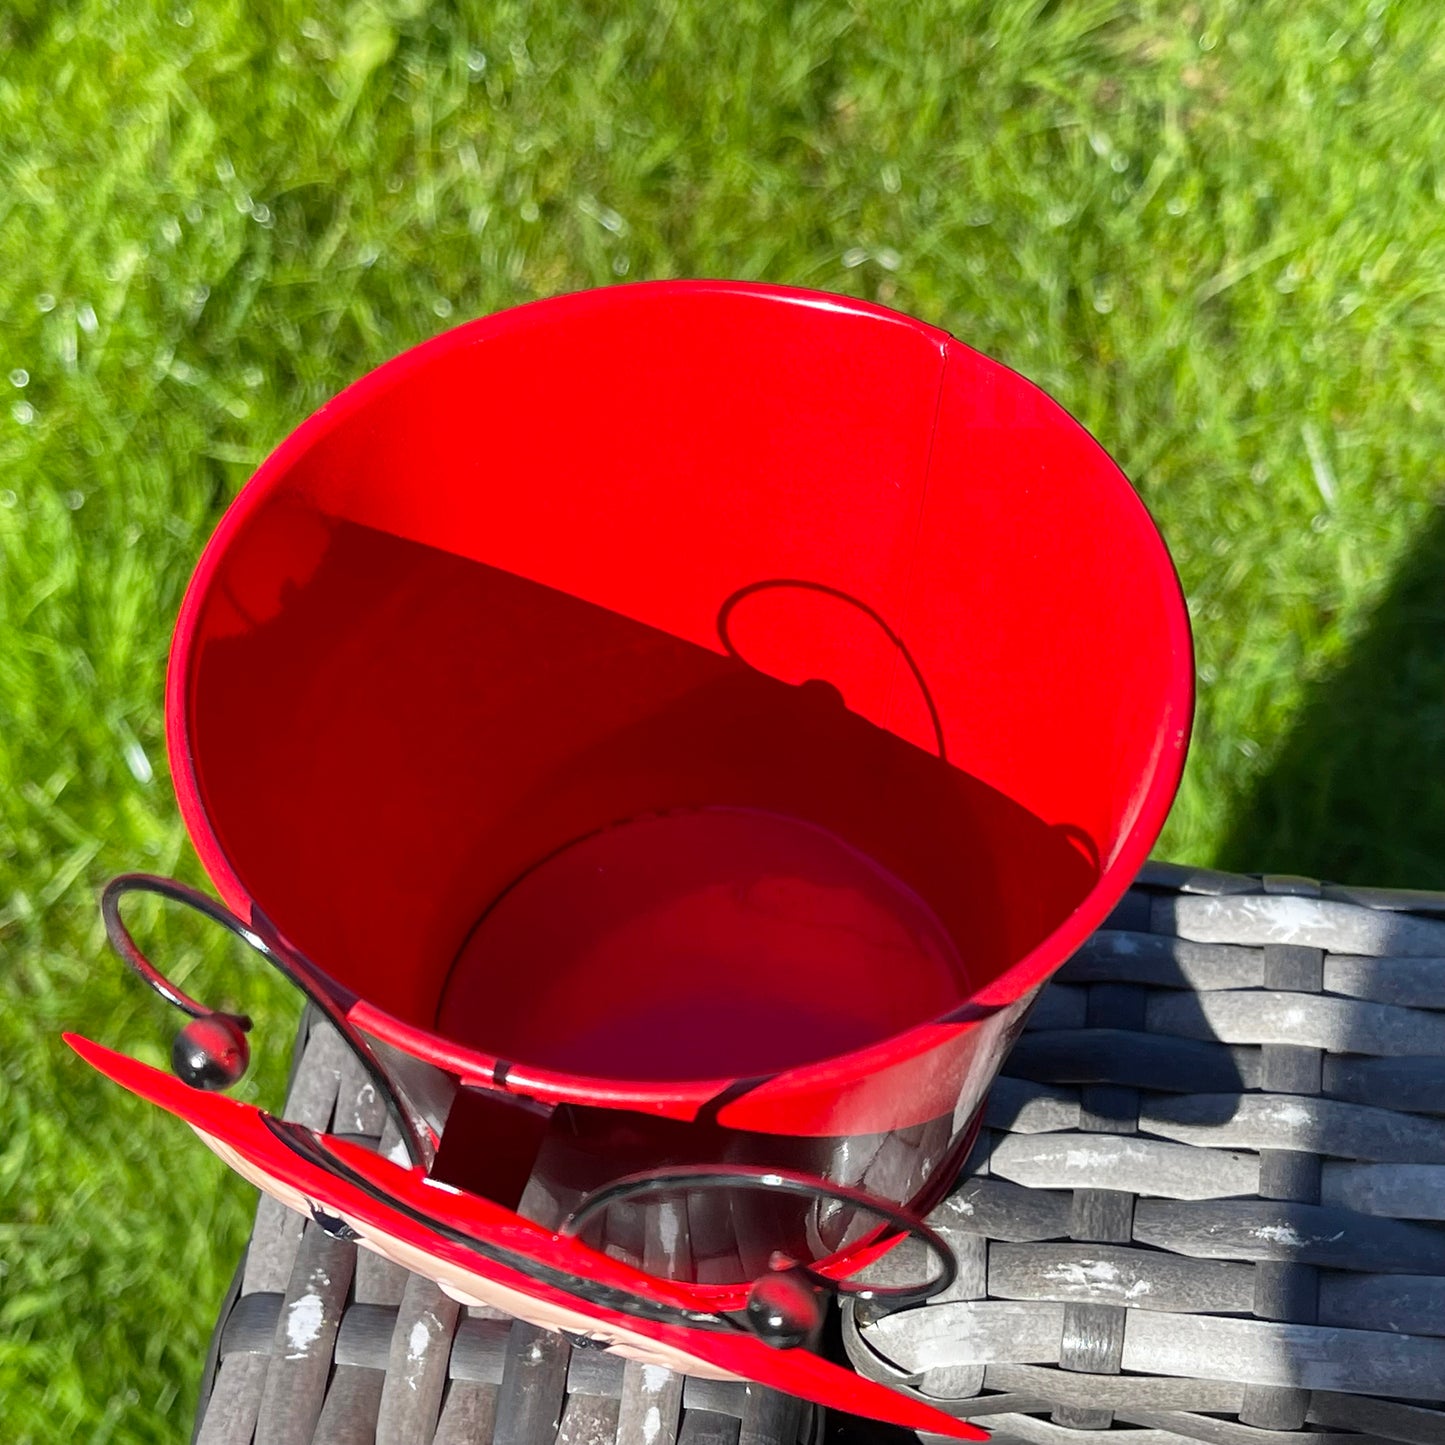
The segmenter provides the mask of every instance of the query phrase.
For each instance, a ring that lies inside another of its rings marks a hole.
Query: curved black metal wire
[[[492,1241],[483,1240],[395,1196],[354,1169],[326,1146],[324,1137],[300,1124],[263,1113],[262,1119],[273,1136],[304,1161],[341,1179],[376,1203],[490,1262],[500,1265],[592,1305],[631,1317],[686,1327],[730,1332],[747,1331],[747,1326],[726,1313],[689,1309],[646,1299],[627,1290],[579,1276]]]
[[[129,892],[148,892],[193,908],[237,937],[270,961],[270,951],[262,940],[225,907],[209,897],[174,880],[141,873],[121,874],[109,881],[101,895],[101,912],[108,940],[113,948],[142,980],[168,1002],[194,1018],[208,1017],[218,1012],[196,1001],[158,971],[137,944],[120,915],[120,901]],[[251,1021],[246,1015],[234,1015],[245,1030],[250,1031]]]
[[[777,1193],[838,1202],[872,1213],[889,1229],[920,1239],[939,1260],[938,1275],[920,1285],[876,1285],[838,1280],[798,1264],[813,1282],[839,1295],[899,1305],[921,1303],[947,1289],[957,1278],[957,1260],[946,1240],[921,1219],[870,1194],[803,1173],[755,1166],[728,1165],[724,1166],[699,1165],[650,1170],[630,1175],[590,1192],[561,1224],[557,1233],[575,1238],[597,1214],[612,1204],[641,1195],[679,1189],[737,1188],[741,1184]]]
[[[398,1127],[411,1163],[429,1168],[436,1154],[425,1123],[404,1101],[364,1037],[348,1020],[349,1001],[343,989],[289,944],[259,914],[256,923],[271,934],[270,940],[214,899],[173,879],[142,873],[118,875],[106,885],[101,898],[102,916],[110,945],[154,992],[192,1017],[199,1018],[219,1013],[196,1001],[164,976],[138,946],[120,915],[120,900],[131,892],[146,892],[191,908],[230,932],[273,966],[327,1017],[361,1064]],[[242,1014],[235,1016],[248,1031],[252,1022]]]

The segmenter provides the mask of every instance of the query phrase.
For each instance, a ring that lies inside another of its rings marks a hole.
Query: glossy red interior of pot
[[[694,1081],[775,1074],[815,1097],[885,1087],[918,1100],[849,1122],[879,1128],[934,1118],[974,1066],[954,1050],[913,1078],[907,1070],[969,1025],[935,1023],[971,1000],[986,1011],[1023,998],[1099,923],[1148,852],[1178,783],[1193,698],[1187,618],[1166,549],[1126,479],[1081,428],[1031,384],[938,331],[861,302],[727,283],[667,283],[605,290],[538,303],[457,329],[368,376],[302,426],[262,468],[224,518],[191,583],[173,650],[167,718],[173,767],[191,836],[224,897],[244,915],[255,905],[398,1036],[430,1034],[559,1098],[587,1098],[596,1079],[631,1080],[633,1102],[684,1096]]]

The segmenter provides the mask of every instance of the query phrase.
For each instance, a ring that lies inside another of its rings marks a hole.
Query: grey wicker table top
[[[1043,996],[989,1101],[984,1131],[960,1185],[931,1218],[959,1254],[960,1279],[940,1300],[878,1319],[844,1318],[843,1343],[857,1369],[990,1428],[1001,1441],[1073,1442],[1108,1429],[1139,1445],[1186,1440],[1252,1445],[1310,1434],[1318,1441],[1392,1440],[1445,1445],[1445,925],[1445,895],[1323,888],[1306,880],[1238,877],[1155,865]],[[204,1445],[472,1442],[585,1445],[791,1445],[820,1427],[811,1409],[766,1390],[682,1378],[587,1350],[484,1311],[461,1309],[428,1283],[324,1233],[263,1198],[235,1298],[223,1309],[197,1431]],[[310,1035],[287,1111],[316,1127],[375,1135],[382,1121],[339,1041],[322,1027]]]

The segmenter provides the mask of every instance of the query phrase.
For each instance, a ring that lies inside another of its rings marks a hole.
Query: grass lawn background
[[[68,1026],[161,1061],[174,1020],[103,952],[94,899],[105,876],[131,866],[196,876],[165,773],[161,706],[165,648],[183,584],[219,511],[269,449],[325,398],[386,357],[461,320],[543,295],[627,279],[713,274],[794,283],[872,297],[940,325],[1041,383],[1096,434],[1137,483],[1171,543],[1195,617],[1201,696],[1189,773],[1160,851],[1171,858],[1445,887],[1445,548],[1438,504],[1445,409],[1445,33],[1432,0],[1230,0],[1198,5],[1098,0],[510,4],[8,1],[0,18],[0,1432],[9,1444],[185,1439],[207,1330],[247,1229],[253,1196],[181,1129],[93,1078],[57,1041]],[[258,980],[244,992],[273,1045],[285,1039],[275,991]],[[188,969],[209,946],[171,925],[162,949]],[[272,1088],[285,1050],[274,1047],[259,1076]]]

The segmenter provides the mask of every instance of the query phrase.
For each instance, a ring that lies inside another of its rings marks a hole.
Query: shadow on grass
[[[1445,511],[1435,517],[1400,572],[1363,636],[1340,667],[1315,685],[1275,763],[1238,812],[1218,855],[1217,866],[1234,871],[1297,873],[1346,883],[1429,888],[1445,887]]]

